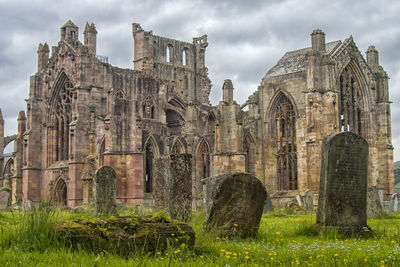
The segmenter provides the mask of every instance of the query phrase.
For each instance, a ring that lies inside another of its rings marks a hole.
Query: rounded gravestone
[[[223,236],[234,236],[245,237],[254,235],[257,233],[267,194],[263,184],[255,177],[247,173],[236,173],[231,174],[216,176],[203,179],[207,189],[209,190],[206,208],[206,217],[204,225],[205,229],[216,233]]]
[[[321,171],[319,196],[317,218],[317,222],[323,225],[337,228],[344,231],[360,231],[368,228],[366,210],[367,202],[368,148],[368,144],[364,138],[352,132],[343,132],[330,135],[324,138],[322,148]]]
[[[93,189],[94,205],[96,214],[101,214],[105,215],[112,214],[116,214],[116,174],[113,168],[107,166],[103,166],[96,170]]]

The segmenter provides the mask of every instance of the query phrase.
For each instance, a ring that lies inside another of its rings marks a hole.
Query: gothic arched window
[[[55,161],[65,160],[69,160],[69,144],[70,140],[69,135],[69,125],[71,122],[71,114],[73,94],[72,91],[73,86],[65,74],[63,73],[56,82],[52,93],[51,100],[49,117],[50,122],[49,122],[47,131],[48,137],[47,139],[48,143],[48,166]]]
[[[199,144],[196,157],[197,161],[197,193],[198,195],[202,193],[202,186],[201,179],[205,178],[210,176],[210,150],[209,146],[206,141],[202,139]]]
[[[352,70],[348,67],[344,69],[344,70],[340,76],[340,131],[343,132],[347,131],[351,131],[357,134],[362,134],[362,120],[361,116],[362,112],[362,99],[360,91],[360,87],[358,82]]]
[[[276,106],[275,113],[277,145],[277,161],[278,183],[279,190],[294,190],[298,189],[297,172],[296,137],[296,116],[293,104],[291,102],[283,93]]]
[[[183,145],[179,139],[177,139],[173,145],[171,150],[171,154],[180,154],[184,153],[185,149],[184,151],[184,147]]]

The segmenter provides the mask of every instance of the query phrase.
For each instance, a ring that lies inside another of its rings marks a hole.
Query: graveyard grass
[[[195,213],[190,223],[196,232],[196,243],[194,249],[170,246],[166,251],[147,254],[132,254],[126,257],[106,251],[97,254],[84,251],[80,248],[72,249],[57,241],[49,226],[54,221],[92,217],[92,213],[76,214],[65,212],[55,212],[45,208],[26,213],[18,212],[0,212],[0,266],[396,266],[400,265],[400,214],[390,215],[368,220],[368,224],[373,230],[370,234],[362,237],[350,237],[342,236],[333,230],[321,232],[315,224],[315,213],[298,215],[276,211],[264,214],[261,220],[260,228],[256,237],[244,240],[235,238],[229,239],[203,232],[202,225],[204,214],[200,213]],[[133,209],[125,209],[125,215],[134,213]]]

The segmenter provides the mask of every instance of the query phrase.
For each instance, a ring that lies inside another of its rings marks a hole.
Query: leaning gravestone
[[[377,217],[383,214],[383,210],[380,199],[379,194],[378,188],[374,186],[368,188],[367,197],[367,216],[368,218]]]
[[[0,210],[8,210],[10,206],[11,202],[11,193],[9,189],[2,189],[4,188],[0,189]]]
[[[304,209],[307,211],[314,211],[314,206],[313,202],[314,194],[312,190],[308,189],[307,189],[304,194]]]
[[[97,214],[107,215],[112,214],[116,214],[116,175],[114,169],[107,166],[103,166],[96,170],[93,190],[94,206],[96,215]]]
[[[207,199],[205,202],[206,210],[206,216],[204,226],[206,230],[211,231],[223,236],[233,236],[246,237],[254,235],[257,233],[267,193],[262,183],[255,177],[247,173],[235,173],[230,174],[215,176],[203,179],[205,186],[205,191]]]
[[[322,146],[321,173],[317,219],[317,223],[330,227],[334,227],[341,231],[347,232],[360,231],[368,229],[366,209],[367,201],[367,179],[368,157],[368,144],[362,137],[351,132],[343,132],[330,135],[324,138]]]

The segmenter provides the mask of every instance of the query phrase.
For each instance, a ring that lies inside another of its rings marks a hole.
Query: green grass
[[[307,266],[400,266],[400,215],[396,214],[368,220],[368,224],[373,230],[371,234],[363,236],[346,237],[332,230],[322,231],[315,223],[315,214],[296,215],[290,214],[279,216],[278,212],[273,212],[263,215],[259,231],[256,237],[244,240],[238,239],[227,239],[223,237],[215,236],[204,232],[201,225],[204,217],[203,213],[195,213],[190,223],[196,232],[196,244],[193,250],[182,248],[171,248],[164,252],[157,252],[145,255],[138,255],[132,254],[128,257],[122,257],[105,251],[99,254],[90,253],[81,249],[71,249],[55,237],[49,226],[54,220],[76,219],[82,217],[91,217],[90,213],[77,215],[66,212],[54,212],[44,205],[41,209],[27,213],[0,213],[0,266],[177,266]],[[125,214],[135,212],[132,210],[125,210]]]

